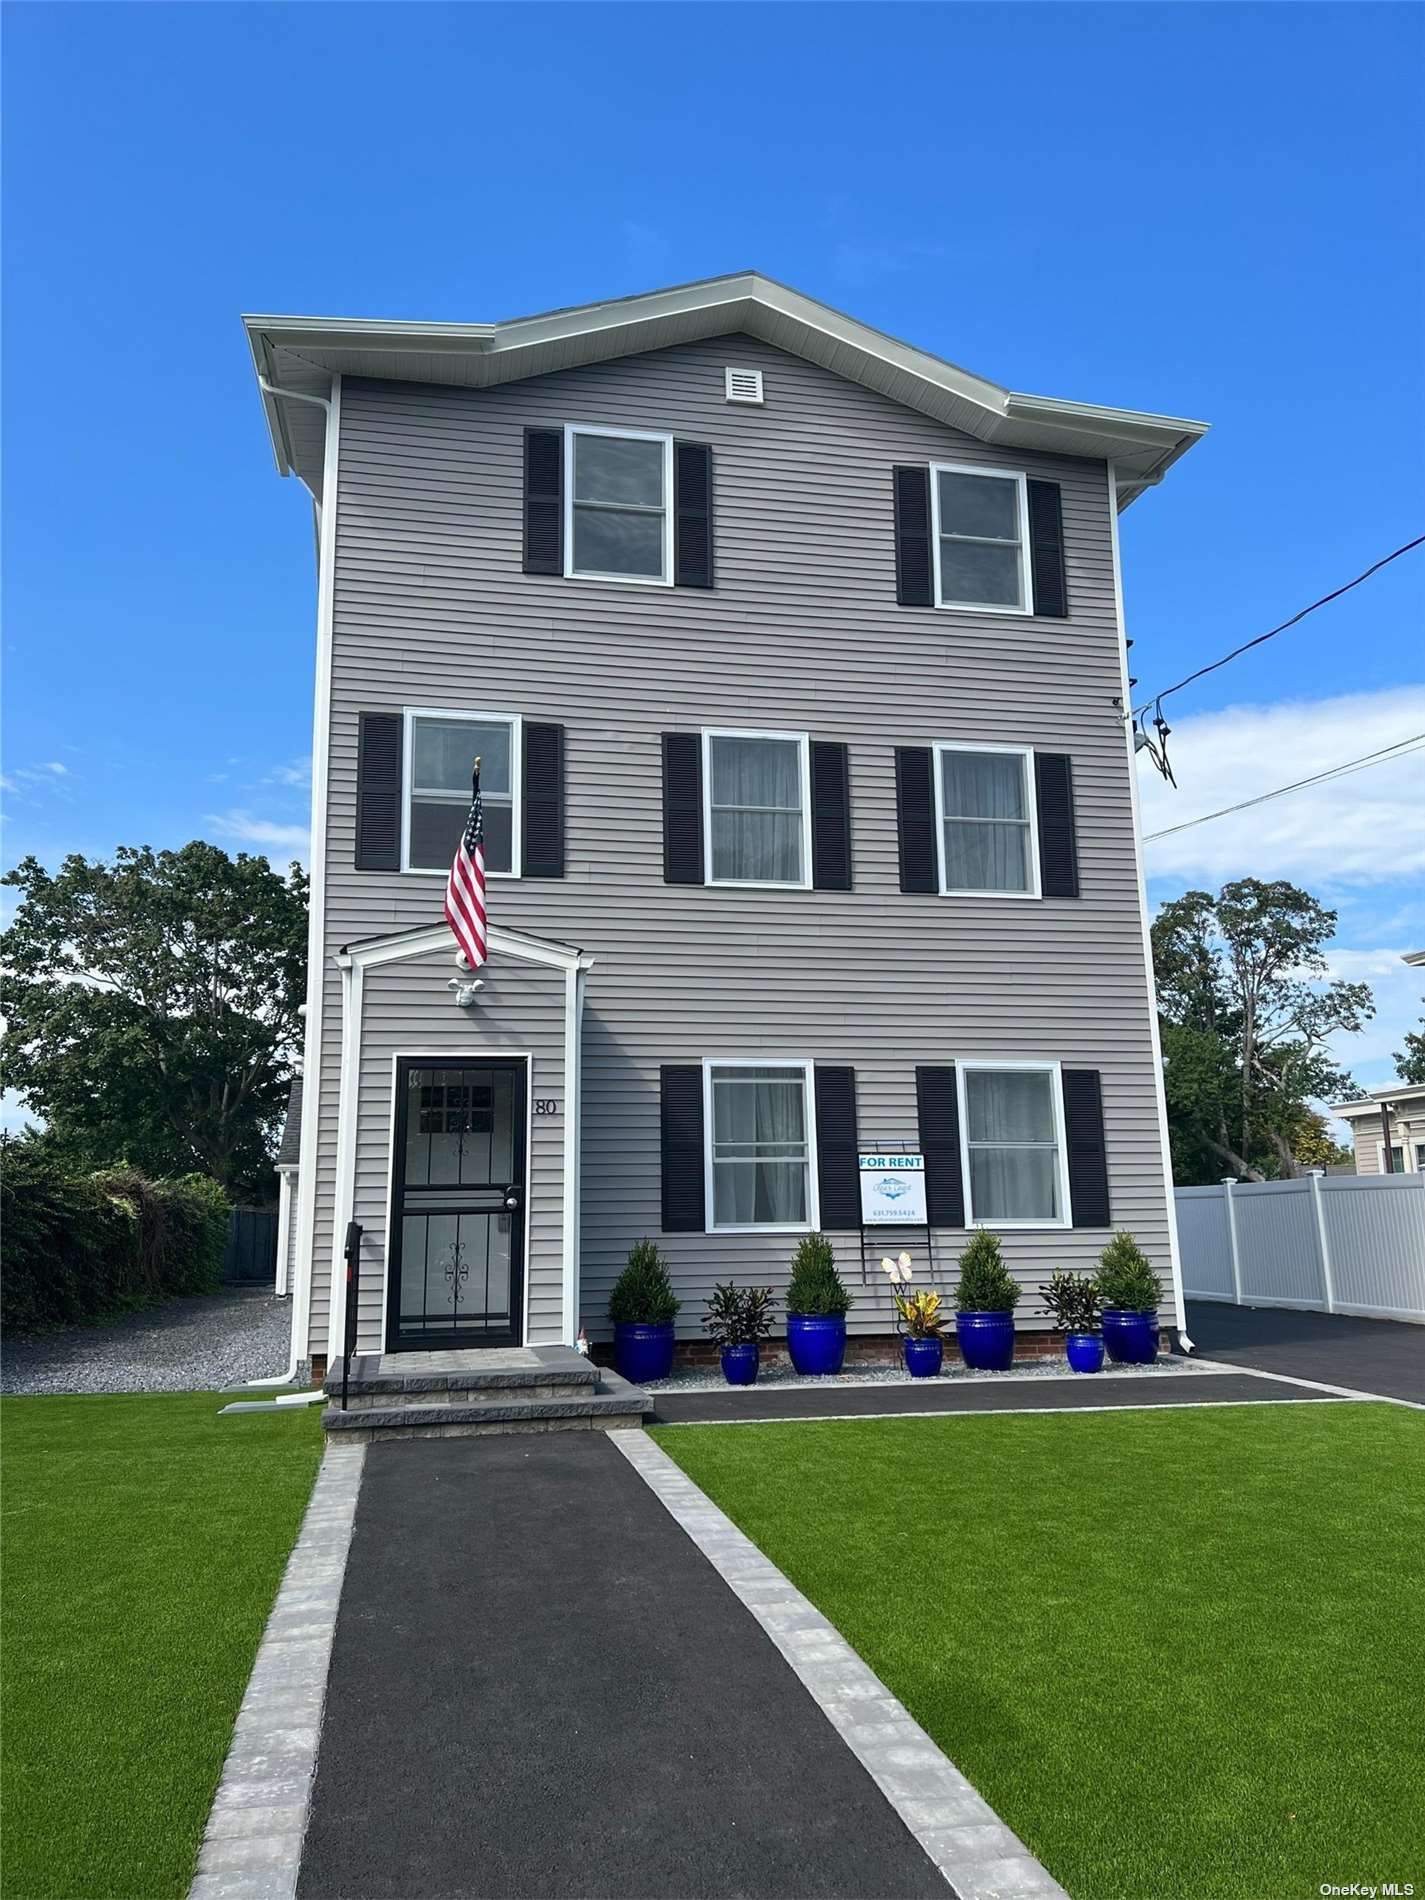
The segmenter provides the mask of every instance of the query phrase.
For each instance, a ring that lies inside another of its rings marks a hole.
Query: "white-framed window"
[[[1414,1146],[1415,1172],[1425,1173],[1425,1142],[1416,1142]]]
[[[950,464],[930,464],[932,545],[936,603],[942,607],[994,613],[1023,614],[1031,613],[1027,487],[1025,474]]]
[[[704,873],[709,884],[808,887],[811,882],[811,811],[808,738],[806,734],[726,729],[703,729]]]
[[[1066,1226],[1071,1218],[1060,1069],[1058,1062],[986,1061],[957,1064],[963,1176],[967,1225],[983,1224],[993,1228]]]
[[[403,751],[402,870],[448,874],[469,809],[473,760],[480,757],[487,876],[520,876],[521,826],[517,787],[521,784],[522,720],[519,714],[406,708]]]
[[[942,744],[935,746],[935,785],[940,893],[947,895],[1040,897],[1040,885],[1033,749],[1017,746]]]
[[[672,527],[673,463],[672,435],[571,424],[565,429],[565,576],[657,585],[672,585]]]
[[[708,1231],[806,1231],[816,1227],[819,1217],[812,1062],[758,1058],[705,1058],[703,1065],[706,1217]]]
[[[1390,1149],[1390,1163],[1389,1172],[1397,1174],[1407,1172],[1404,1145],[1393,1143]],[[1387,1173],[1385,1147],[1383,1141],[1377,1141],[1378,1164],[1380,1173]]]

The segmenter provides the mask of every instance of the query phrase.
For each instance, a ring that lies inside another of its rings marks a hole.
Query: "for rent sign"
[[[863,1153],[858,1156],[862,1223],[867,1226],[898,1225],[926,1226],[927,1222],[924,1159],[919,1153]]]

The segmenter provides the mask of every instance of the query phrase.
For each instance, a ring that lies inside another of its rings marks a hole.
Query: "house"
[[[1036,1286],[1056,1267],[1090,1268],[1113,1227],[1132,1229],[1162,1275],[1165,1321],[1182,1313],[1136,812],[1116,519],[1204,433],[1201,423],[1011,392],[751,272],[492,325],[259,316],[244,319],[278,468],[311,490],[319,528],[310,967],[292,1277],[294,1365],[342,1353],[352,1239],[358,1351],[389,1354],[607,1339],[607,1297],[633,1240],[656,1236],[683,1300],[679,1333],[692,1342],[715,1280],[784,1284],[798,1235],[825,1229],[854,1290],[853,1334],[890,1333],[878,1256],[903,1243],[942,1287],[973,1223],[999,1231],[1033,1329]],[[479,990],[463,996],[441,902],[480,756],[491,932]],[[874,1229],[861,1247],[858,1152],[921,1153],[934,1262],[921,1229]]]
[[[1356,1100],[1332,1105],[1330,1113],[1348,1122],[1355,1151],[1355,1172],[1358,1176],[1391,1173],[1425,1173],[1425,1084],[1397,1084],[1390,1088],[1372,1091]],[[1389,1157],[1387,1162],[1387,1135],[1389,1139]]]

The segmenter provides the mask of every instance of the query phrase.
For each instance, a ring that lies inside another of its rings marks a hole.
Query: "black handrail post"
[[[363,1228],[354,1220],[350,1220],[346,1232],[344,1254],[346,1267],[342,1382],[341,1391],[341,1410],[347,1410],[349,1370],[357,1338],[360,1250]]]

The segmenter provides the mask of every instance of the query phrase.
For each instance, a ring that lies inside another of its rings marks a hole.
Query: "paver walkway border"
[[[948,1883],[959,1900],[1069,1900],[1065,1892],[823,1615],[641,1429],[610,1431],[609,1438],[755,1618]]]
[[[308,1814],[335,1623],[354,1524],[366,1450],[360,1444],[327,1447],[249,1679],[206,1830],[188,1900],[293,1900]]]

